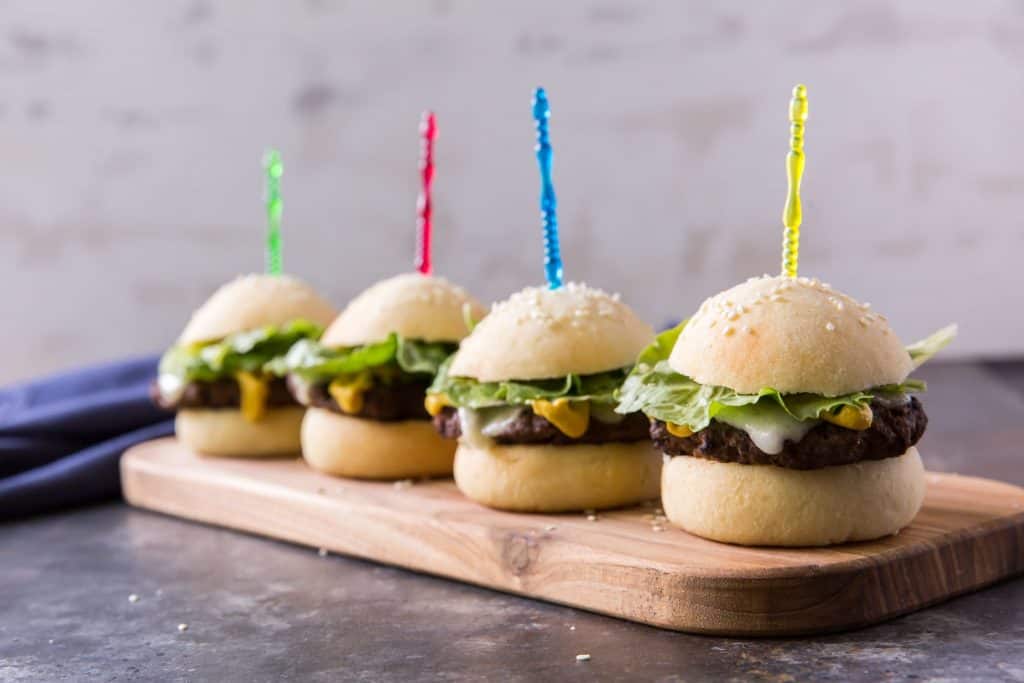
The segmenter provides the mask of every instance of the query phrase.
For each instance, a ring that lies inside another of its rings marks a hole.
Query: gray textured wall
[[[224,279],[262,266],[261,149],[280,145],[286,164],[286,266],[323,288],[338,304],[372,281],[411,266],[418,112],[429,105],[439,113],[436,266],[489,300],[542,278],[529,90],[540,82],[549,88],[567,277],[618,290],[654,322],[685,315],[708,293],[778,266],[789,90],[799,80],[810,90],[802,273],[821,277],[889,314],[899,334],[909,340],[954,319],[963,325],[958,354],[995,354],[1024,351],[1021,304],[1024,197],[1021,112],[1024,107],[1024,4],[1017,2],[651,2],[611,0],[560,2],[303,2],[190,0],[183,2],[25,0],[0,4],[0,216],[4,381],[81,362],[162,348],[177,333],[189,311]]]

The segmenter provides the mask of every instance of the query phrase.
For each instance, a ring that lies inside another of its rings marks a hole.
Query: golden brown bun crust
[[[455,481],[462,493],[474,501],[493,508],[526,512],[553,512],[621,507],[657,497],[662,460],[661,454],[648,442],[595,445],[554,446],[496,445],[483,449],[460,443],[455,458]]]
[[[478,301],[461,288],[442,278],[418,273],[406,273],[378,282],[353,299],[323,335],[322,344],[331,347],[344,347],[360,345],[385,339],[393,332],[406,338],[432,341],[457,342],[469,333],[462,310],[468,304],[474,321],[484,317],[485,310]]]
[[[885,319],[856,301],[816,280],[766,277],[752,279],[706,300],[680,335],[668,362],[672,368],[702,384],[728,387],[742,393],[755,393],[766,387],[785,393],[813,393],[829,396],[840,395],[903,381],[912,369],[911,358]]]
[[[296,278],[286,275],[275,276],[260,274],[252,274],[239,277],[218,289],[192,316],[178,340],[182,344],[217,340],[234,333],[273,325],[277,326],[302,318],[323,326],[328,325],[336,314],[334,307],[320,296],[309,286]]]
[[[581,284],[570,283],[556,291],[538,287],[525,289],[493,307],[490,313],[462,343],[450,369],[451,376],[469,377],[485,382],[514,379],[523,380],[563,377],[569,374],[593,374],[632,365],[640,351],[653,340],[654,330],[616,297]]]
[[[175,426],[178,439],[193,451],[206,455],[236,457],[281,457],[289,455],[297,455],[300,449],[299,432],[304,410],[298,407],[270,408],[261,420],[254,422],[246,421],[238,410],[204,410],[184,409],[177,413]]]
[[[311,467],[326,473],[343,477],[369,479],[400,479],[431,476],[447,476],[451,474],[455,447],[454,442],[440,437],[428,420],[385,422],[344,416],[321,409],[310,408],[302,424],[302,446],[303,456]]]
[[[672,523],[695,535],[723,542],[744,545],[784,546],[819,546],[874,539],[894,534],[911,522],[923,504],[926,485],[923,465],[916,448],[912,447],[900,457],[811,470],[795,470],[766,465],[727,463],[686,456],[674,457],[665,465],[662,475],[662,498],[665,514]]]

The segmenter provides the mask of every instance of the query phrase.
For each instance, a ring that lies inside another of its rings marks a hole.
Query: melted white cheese
[[[501,406],[476,410],[465,408],[458,408],[461,433],[461,438],[467,445],[477,448],[488,448],[492,443],[491,439],[500,432],[525,409],[520,406]]]
[[[289,388],[291,389],[297,402],[304,406],[308,406],[312,404],[312,395],[313,383],[296,374],[292,375]]]
[[[768,454],[778,454],[783,450],[786,440],[797,443],[820,421],[816,420],[797,421],[773,401],[762,401],[758,404],[724,409],[716,415],[714,419],[744,431],[761,451]]]
[[[886,407],[897,407],[905,404],[909,402],[911,398],[909,394],[901,393],[892,393],[890,394],[882,393],[874,395],[874,399],[882,405]]]
[[[158,390],[162,398],[169,404],[175,404],[180,400],[185,389],[186,385],[178,376],[167,373],[158,375],[157,384]]]

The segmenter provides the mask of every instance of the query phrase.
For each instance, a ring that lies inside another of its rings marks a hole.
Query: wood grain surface
[[[1024,488],[978,478],[929,473],[925,507],[912,525],[893,538],[821,549],[742,548],[703,540],[657,521],[655,505],[601,513],[592,522],[583,515],[525,515],[488,510],[462,497],[450,480],[394,484],[336,479],[311,471],[300,460],[254,461],[207,458],[193,455],[170,437],[137,446],[124,455],[121,466],[125,497],[134,505],[190,519],[329,550],[670,629],[709,634],[770,636],[825,632],[863,626],[925,607],[1024,571]]]

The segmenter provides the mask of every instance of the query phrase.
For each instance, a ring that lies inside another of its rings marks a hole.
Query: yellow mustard
[[[451,406],[452,404],[449,398],[446,394],[427,394],[424,400],[424,406],[429,415],[434,416],[438,415],[444,407]]]
[[[669,433],[676,437],[685,438],[690,436],[694,433],[687,425],[681,425],[669,422],[666,422],[666,428]]]
[[[572,401],[563,397],[550,401],[541,399],[529,402],[534,413],[546,419],[567,436],[571,438],[578,438],[586,432],[589,425],[590,411],[590,405],[588,401]]]
[[[372,387],[372,380],[369,373],[363,372],[355,375],[349,375],[336,378],[328,385],[328,392],[337,403],[342,412],[349,414],[358,414],[364,406],[364,393]]]
[[[269,393],[269,388],[267,379],[250,372],[240,371],[235,376],[240,392],[240,410],[244,419],[250,422],[258,421],[265,415],[267,398]]]
[[[845,405],[836,413],[826,411],[820,415],[821,419],[841,427],[857,431],[862,431],[871,427],[873,420],[873,414],[870,406],[866,405],[857,406]]]

